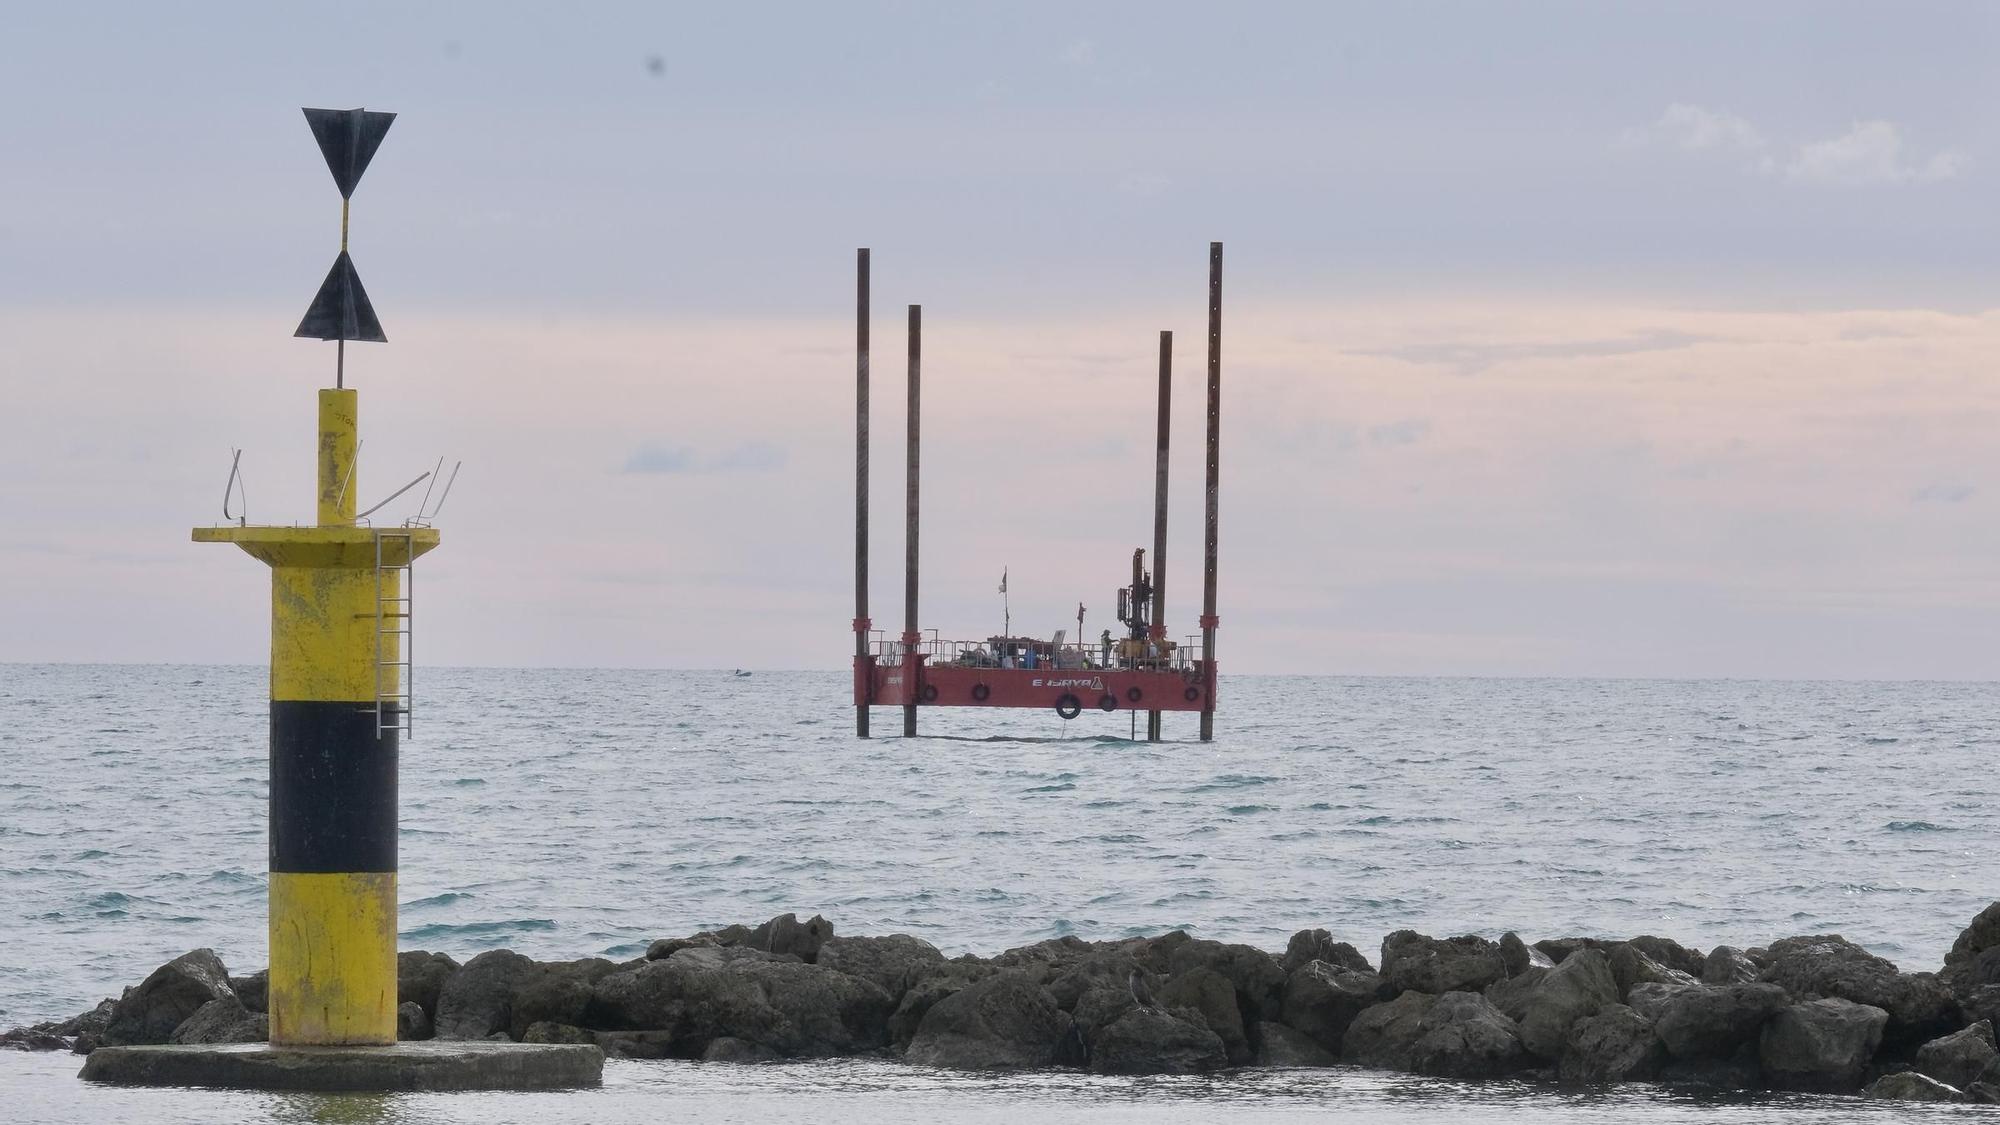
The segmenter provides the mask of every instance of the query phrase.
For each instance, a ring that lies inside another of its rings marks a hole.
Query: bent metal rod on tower
[[[1160,332],[1152,571],[1145,570],[1145,548],[1133,552],[1131,584],[1119,590],[1120,635],[1067,640],[1064,630],[1047,639],[1002,634],[975,641],[947,640],[920,630],[918,613],[921,344],[921,306],[908,306],[905,589],[903,631],[894,639],[874,631],[868,609],[870,256],[866,248],[857,251],[857,368],[854,698],[858,736],[869,737],[872,706],[901,706],[904,736],[915,736],[919,706],[1050,708],[1067,720],[1088,707],[1146,713],[1148,740],[1159,741],[1163,711],[1200,712],[1200,739],[1212,739],[1217,680],[1215,653],[1219,475],[1222,243],[1210,243],[1203,604],[1198,633],[1177,644],[1166,631],[1168,450],[1171,395],[1172,333]]]

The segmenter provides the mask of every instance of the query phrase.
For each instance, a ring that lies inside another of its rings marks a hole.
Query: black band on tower
[[[270,871],[304,873],[396,872],[397,868],[397,733],[392,729],[378,733],[375,702],[271,701]]]

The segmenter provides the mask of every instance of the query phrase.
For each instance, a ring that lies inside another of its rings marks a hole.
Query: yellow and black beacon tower
[[[311,524],[253,525],[228,509],[240,479],[232,465],[221,525],[193,529],[195,543],[232,543],[271,568],[268,1044],[103,1047],[89,1055],[81,1077],[105,1083],[322,1090],[541,1089],[596,1085],[604,1058],[596,1045],[437,1040],[397,1043],[398,756],[412,723],[412,565],[440,542],[432,521],[451,489],[446,479],[434,505],[428,490],[405,521],[375,523],[370,516],[437,473],[425,473],[372,507],[358,511],[358,393],[345,385],[345,344],[386,339],[348,253],[350,197],[395,119],[391,112],[309,109],[303,111],[342,198],[339,254],[294,335],[336,343],[334,387],[317,391],[316,518]]]
[[[230,526],[194,529],[195,541],[233,543],[272,568],[270,699],[269,990],[270,1042],[275,1046],[382,1045],[396,1042],[397,978],[398,743],[410,727],[411,564],[439,544],[439,532],[427,526],[374,527],[358,516],[358,395],[344,379],[345,342],[386,340],[348,252],[350,196],[396,117],[388,112],[306,109],[304,113],[342,197],[339,254],[294,335],[336,342],[335,387],[318,391],[316,522],[310,526]]]

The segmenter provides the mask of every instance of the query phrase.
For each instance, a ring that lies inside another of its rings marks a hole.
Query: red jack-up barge
[[[1088,707],[1146,713],[1148,741],[1159,741],[1164,711],[1199,711],[1201,740],[1212,739],[1217,679],[1215,652],[1218,519],[1222,243],[1211,243],[1208,314],[1204,594],[1199,636],[1178,645],[1166,637],[1165,618],[1168,467],[1172,332],[1160,332],[1153,572],[1145,573],[1143,548],[1134,552],[1132,584],[1119,591],[1119,619],[1125,635],[1066,643],[1060,630],[1052,640],[998,635],[979,642],[926,639],[918,627],[921,306],[908,307],[908,379],[904,630],[897,639],[874,636],[868,609],[870,251],[857,251],[857,377],[854,696],[858,736],[870,736],[870,706],[901,706],[904,736],[917,734],[917,711],[922,706],[1051,708],[1067,720]]]

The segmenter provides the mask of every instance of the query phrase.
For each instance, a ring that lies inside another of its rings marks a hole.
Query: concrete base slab
[[[305,1091],[426,1091],[559,1089],[600,1085],[604,1056],[598,1046],[586,1044],[524,1044],[481,1041],[423,1041],[381,1046],[289,1047],[254,1044],[100,1047],[87,1056],[80,1078],[109,1084]]]

